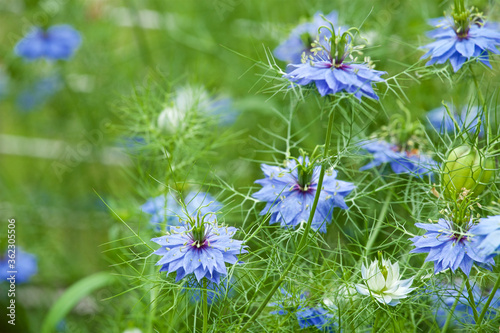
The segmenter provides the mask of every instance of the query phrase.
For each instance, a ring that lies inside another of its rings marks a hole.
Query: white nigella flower
[[[363,295],[372,295],[377,301],[393,306],[397,305],[400,301],[400,299],[406,298],[409,293],[415,289],[410,287],[414,279],[400,280],[399,267],[398,261],[393,264],[388,260],[380,258],[380,260],[374,260],[367,269],[363,263],[362,266],[361,271],[364,284],[357,284],[356,288],[359,293]]]

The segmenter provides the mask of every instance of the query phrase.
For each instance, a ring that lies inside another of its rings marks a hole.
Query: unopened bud
[[[474,147],[464,145],[458,147],[451,151],[444,165],[442,178],[444,191],[445,196],[449,199],[456,200],[463,191],[469,191],[472,197],[478,197],[495,178],[495,159],[491,157],[486,157],[483,152],[479,151]]]

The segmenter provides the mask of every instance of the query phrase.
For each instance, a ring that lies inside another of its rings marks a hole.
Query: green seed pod
[[[474,147],[464,145],[458,147],[451,151],[443,168],[442,182],[445,197],[452,200],[456,200],[459,194],[465,189],[470,191],[472,197],[478,197],[495,178],[495,159],[491,157],[486,157],[483,152],[479,151]]]

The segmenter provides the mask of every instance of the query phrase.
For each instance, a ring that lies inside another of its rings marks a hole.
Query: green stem
[[[465,281],[466,281],[465,279],[462,283],[460,290],[457,296],[456,297],[451,309],[447,316],[446,321],[441,331],[441,333],[445,333],[447,330],[451,322],[451,317],[452,319],[453,314],[458,303],[459,299],[462,294],[463,290],[465,286]]]
[[[368,257],[370,253],[372,247],[381,229],[382,224],[385,218],[386,213],[390,203],[392,196],[392,191],[388,191],[384,204],[382,208],[378,217],[378,219],[366,245],[366,249],[365,252],[366,253],[365,257]]]
[[[274,294],[280,286],[298,259],[301,253],[307,244],[306,244],[308,236],[321,192],[325,170],[324,162],[321,167],[316,193],[308,220],[305,229],[295,253],[290,262],[277,282],[273,286],[264,300],[256,311],[239,332],[241,333],[246,331],[255,320],[256,320],[267,305]],[[333,127],[334,111],[330,110],[329,119],[325,143],[324,152],[323,156],[325,161],[327,159],[331,136]]]
[[[378,332],[378,328],[381,315],[381,311],[380,309],[378,310],[377,311],[376,315],[372,329],[372,332]]]
[[[492,136],[490,123],[489,120],[489,114],[488,109],[485,98],[484,97],[480,89],[478,81],[476,76],[472,68],[473,67],[469,67],[473,78],[480,102],[482,105],[483,109],[483,113],[485,117],[485,123],[486,121],[485,127],[487,127],[486,130],[485,128],[487,144],[489,145],[489,140]]]
[[[173,331],[174,330],[174,326],[173,324],[175,320],[175,313],[176,311],[172,308],[170,311],[170,320],[167,322],[171,323],[169,324],[167,333],[169,333]]]
[[[208,329],[208,287],[207,278],[203,278],[203,333],[206,333]]]
[[[466,275],[466,279],[465,281],[468,293],[469,298],[468,296],[469,303],[473,311],[474,317],[475,322],[476,320],[476,324],[479,320],[479,316],[476,307],[472,290],[468,277]]]
[[[155,332],[153,327],[156,316],[156,303],[158,292],[158,286],[155,285],[155,282],[153,282],[153,286],[150,290],[150,307],[148,325],[146,331],[146,332],[151,333]],[[153,274],[157,274],[156,270],[154,270]],[[151,265],[152,268],[156,267],[153,265]]]
[[[476,321],[476,325],[479,325],[480,328],[481,323],[484,318],[489,306],[495,295],[497,291],[500,287],[500,274],[499,272],[497,280],[492,290],[491,291],[489,296],[485,304],[484,305],[478,320]]]

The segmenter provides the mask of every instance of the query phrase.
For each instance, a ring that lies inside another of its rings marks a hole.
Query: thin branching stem
[[[365,257],[368,257],[370,253],[372,247],[381,229],[383,221],[385,220],[385,216],[387,212],[392,196],[392,191],[389,190],[385,199],[384,204],[380,212],[378,219],[374,228],[370,236],[366,245]]]
[[[208,329],[208,292],[207,288],[208,288],[207,278],[204,278],[203,281],[203,333],[206,333]]]

